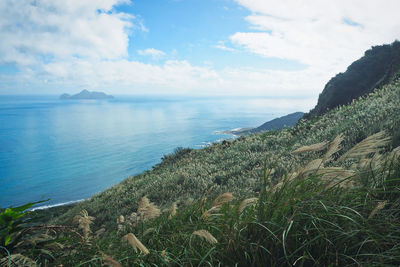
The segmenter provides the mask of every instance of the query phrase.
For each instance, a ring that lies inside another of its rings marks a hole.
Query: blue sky
[[[167,0],[158,0],[149,5],[149,1],[136,1],[132,4],[121,5],[115,10],[133,14],[140,14],[139,18],[148,30],[135,33],[130,41],[129,51],[130,59],[135,59],[150,63],[154,62],[154,58],[138,55],[138,50],[142,51],[150,47],[157,49],[166,53],[159,61],[169,59],[186,60],[196,65],[212,65],[217,69],[221,69],[227,66],[257,68],[263,68],[293,70],[304,68],[303,64],[295,61],[276,58],[266,58],[238,49],[234,52],[230,50],[223,50],[217,47],[229,43],[229,37],[238,31],[246,31],[252,26],[243,19],[251,13],[233,1],[227,0],[181,1]],[[231,45],[229,48],[236,49]]]
[[[400,8],[399,0],[355,0],[351,1],[277,0],[95,0],[88,1],[74,0],[57,1],[42,0],[1,0],[0,6],[0,94],[59,94],[63,92],[75,93],[83,88],[117,94],[145,94],[291,96],[317,97],[330,77],[345,70],[349,64],[363,55],[364,51],[372,46],[392,42],[400,37],[400,20],[397,13]]]

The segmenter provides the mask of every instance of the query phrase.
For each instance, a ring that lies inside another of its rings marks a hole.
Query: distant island
[[[82,90],[80,93],[72,95],[66,93],[61,95],[60,98],[61,99],[66,100],[70,100],[89,99],[110,99],[115,98],[111,95],[108,95],[102,92],[91,92],[87,90]]]

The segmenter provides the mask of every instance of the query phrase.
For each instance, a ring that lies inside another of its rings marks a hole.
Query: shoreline
[[[55,204],[39,206],[34,208],[30,209],[32,211],[45,210],[53,208],[58,207],[66,206],[76,204],[84,201],[88,199],[79,199],[81,200],[76,200],[64,202]]]
[[[226,134],[231,134],[236,136],[241,135],[244,133],[250,132],[248,131],[255,129],[253,128],[237,128],[230,130],[226,130],[221,133]]]

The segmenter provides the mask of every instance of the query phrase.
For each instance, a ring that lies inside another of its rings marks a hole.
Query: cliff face
[[[389,45],[376,46],[366,51],[364,56],[350,65],[345,72],[337,75],[328,82],[320,95],[316,107],[303,117],[310,118],[324,114],[325,112],[338,106],[349,104],[352,100],[369,93],[376,88],[379,88],[400,76],[400,42],[396,41]]]

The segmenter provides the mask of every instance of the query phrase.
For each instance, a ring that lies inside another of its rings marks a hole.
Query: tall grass
[[[131,225],[109,233],[102,241],[106,246],[100,247],[100,241],[95,251],[115,256],[124,265],[153,265],[172,264],[182,266],[192,265],[227,266],[295,266],[333,266],[362,265],[375,266],[400,264],[400,224],[399,220],[400,202],[400,159],[398,149],[377,156],[387,143],[388,137],[383,133],[378,133],[363,140],[344,154],[356,155],[357,160],[369,159],[377,161],[374,169],[372,163],[367,169],[347,170],[340,167],[325,167],[322,159],[330,158],[332,154],[339,151],[341,136],[334,139],[329,146],[325,145],[326,152],[321,159],[315,159],[310,162],[319,161],[315,168],[310,168],[308,164],[293,174],[284,176],[282,181],[274,187],[270,181],[272,172],[265,163],[263,176],[260,180],[263,189],[259,192],[258,196],[240,201],[235,199],[232,193],[224,193],[213,199],[206,200],[212,188],[197,202],[184,206],[172,216],[169,212],[149,218],[138,225]],[[152,203],[144,196],[139,202],[138,214],[145,214],[145,210]],[[122,240],[127,240],[133,250],[122,246],[115,246],[115,239],[122,235]],[[124,223],[123,215],[118,218],[118,223]],[[141,235],[141,241],[135,237],[134,232]],[[330,170],[330,175],[326,177],[324,170]],[[335,163],[343,163],[342,157]],[[88,217],[87,211],[83,211],[84,217]],[[313,151],[308,149],[301,153]]]
[[[82,203],[78,204],[64,215],[57,218],[54,222],[68,224],[77,213],[90,219],[90,230],[81,237],[72,235],[67,242],[68,249],[56,259],[55,264],[96,266],[108,262],[125,266],[171,265],[182,266],[315,266],[330,266],[363,265],[367,266],[400,265],[400,229],[399,225],[400,189],[400,173],[399,148],[393,147],[398,137],[396,130],[400,122],[400,82],[397,81],[347,106],[337,108],[321,117],[308,121],[302,120],[294,128],[260,134],[212,145],[202,150],[179,149],[172,155],[166,156],[161,164],[142,174],[130,178]],[[136,239],[143,246],[141,250]],[[91,240],[86,243],[79,239]]]
[[[141,253],[119,242],[124,233],[108,232],[104,238],[98,241],[97,246],[90,254],[75,256],[72,261],[82,262],[86,259],[93,258],[99,250],[111,256],[124,266],[144,265],[160,266],[165,265],[188,266],[345,266],[353,265],[366,266],[400,265],[400,161],[389,161],[378,169],[369,169],[358,173],[352,178],[358,186],[351,187],[336,185],[331,187],[318,175],[288,180],[277,190],[270,189],[250,201],[253,205],[242,205],[247,200],[233,200],[219,205],[218,214],[205,218],[203,214],[201,200],[181,208],[172,218],[166,213],[157,218],[148,221],[143,225],[145,232],[150,229],[149,234],[142,235],[141,241],[148,251]],[[210,199],[204,204],[204,210],[212,209],[215,204],[215,199]],[[141,229],[137,228],[125,230],[140,233]],[[98,258],[97,265],[101,264],[102,260]]]

